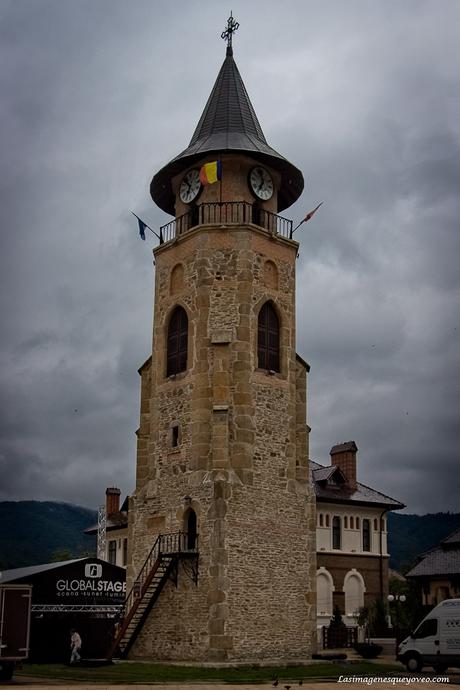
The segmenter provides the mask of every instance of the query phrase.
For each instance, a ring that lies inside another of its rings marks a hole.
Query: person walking
[[[71,651],[70,664],[73,664],[81,660],[80,653],[81,648],[82,642],[80,635],[75,629],[71,629],[71,642],[70,647]]]

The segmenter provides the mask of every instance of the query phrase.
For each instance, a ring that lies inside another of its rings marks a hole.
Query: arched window
[[[275,310],[270,302],[266,302],[262,307],[259,313],[258,324],[258,367],[262,369],[271,370],[276,372],[280,372],[279,355],[279,321]]]
[[[319,523],[320,527],[323,527],[323,515],[321,512],[319,515]]]
[[[354,529],[354,517],[352,516],[350,516],[350,528],[353,529]]]
[[[363,547],[363,551],[367,552],[371,551],[371,539],[370,520],[365,518],[364,518],[362,522],[362,531]]]
[[[170,294],[172,295],[176,294],[182,290],[184,286],[184,269],[182,264],[177,264],[171,272],[170,281]]]
[[[328,571],[322,566],[317,573],[317,615],[322,616],[328,616],[332,615],[333,609],[333,591],[334,589],[332,577]]]
[[[167,338],[167,377],[186,370],[187,364],[188,319],[185,310],[181,307],[177,307],[174,311],[169,322]]]
[[[333,549],[340,550],[341,548],[341,520],[339,516],[334,516],[332,523],[332,543]]]
[[[364,581],[360,573],[355,569],[353,569],[347,573],[344,579],[345,605],[345,613],[348,615],[356,615],[360,608],[364,606],[364,594],[365,590]]]

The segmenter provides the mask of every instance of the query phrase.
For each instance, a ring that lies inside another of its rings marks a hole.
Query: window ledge
[[[168,376],[165,377],[165,382],[169,382],[180,381],[184,379],[187,375],[189,371],[190,370],[186,370],[176,374],[172,374]]]
[[[325,547],[321,547],[316,551],[321,555],[327,554],[334,555],[341,555],[351,557],[369,557],[380,558],[380,556],[385,557],[389,557],[389,554],[384,552],[383,554],[376,552],[351,551],[328,549],[323,548]]]
[[[278,381],[283,382],[287,382],[287,376],[283,373],[265,369],[257,368],[254,370],[257,375],[272,379]]]

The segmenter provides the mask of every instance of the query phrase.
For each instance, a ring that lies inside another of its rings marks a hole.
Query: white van
[[[436,672],[443,673],[451,666],[460,667],[460,599],[447,599],[435,607],[423,620],[411,635],[401,642],[398,648],[397,659],[406,665],[408,671],[419,671],[425,666],[432,666]]]

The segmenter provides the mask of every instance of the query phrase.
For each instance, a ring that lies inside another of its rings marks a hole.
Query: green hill
[[[418,555],[438,545],[440,541],[452,532],[460,527],[460,513],[447,513],[426,514],[422,516],[416,515],[393,513],[388,514],[388,548],[390,555],[390,567],[401,572],[406,572],[413,563]]]
[[[97,512],[71,504],[52,502],[26,501],[11,502],[0,502],[0,569],[6,569],[49,562],[59,558],[76,557],[86,554],[95,554],[95,538],[84,535],[83,530],[97,521]],[[446,513],[428,514],[422,516],[390,513],[388,517],[388,545],[391,556],[390,567],[403,572],[414,562],[416,556],[437,545],[445,537],[460,526],[460,513]]]
[[[30,501],[0,502],[0,569],[15,568],[58,560],[60,554],[63,559],[77,557],[86,554],[95,554],[95,538],[83,534],[84,529],[97,521],[97,512],[89,509],[65,503]]]

